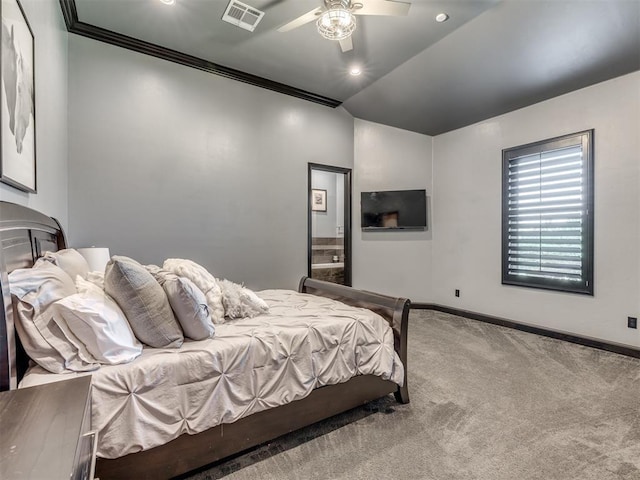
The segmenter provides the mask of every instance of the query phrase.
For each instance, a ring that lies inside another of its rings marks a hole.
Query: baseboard
[[[628,346],[587,337],[584,337],[518,322],[511,320],[479,313],[436,304],[426,303],[415,303],[411,302],[411,309],[434,310],[497,325],[573,343],[616,353],[636,358],[640,358],[640,349],[636,349]]]
[[[410,309],[419,310],[430,310],[434,309],[435,304],[426,303],[414,302],[412,301],[410,305]]]

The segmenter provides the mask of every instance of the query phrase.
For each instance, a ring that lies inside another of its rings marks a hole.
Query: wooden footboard
[[[377,313],[388,321],[394,331],[394,347],[404,366],[404,384],[395,393],[397,400],[401,403],[409,403],[409,398],[407,380],[407,342],[408,316],[411,302],[405,298],[398,298],[361,290],[324,281],[303,277],[300,282],[298,292],[307,293],[335,299],[349,305],[368,309]]]

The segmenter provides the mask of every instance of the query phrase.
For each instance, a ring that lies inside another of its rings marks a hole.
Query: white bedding
[[[360,374],[373,374],[401,385],[404,377],[403,365],[393,348],[393,333],[387,322],[380,316],[368,310],[348,306],[330,299],[284,290],[266,290],[258,293],[269,305],[270,313],[250,319],[235,320],[217,326],[215,338],[199,341],[186,341],[179,350],[145,348],[141,356],[130,364],[105,366],[92,373],[92,424],[99,433],[98,457],[115,458],[164,444],[184,433],[195,434],[222,423],[230,423],[250,414],[306,397],[316,387],[340,383]],[[38,367],[33,367],[21,382],[21,387],[67,378],[76,374],[51,374]]]

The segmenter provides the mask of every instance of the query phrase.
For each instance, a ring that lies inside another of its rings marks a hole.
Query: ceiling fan
[[[407,16],[411,3],[392,0],[362,0],[358,1],[346,0],[324,0],[324,6],[315,9],[278,28],[278,32],[286,32],[292,30],[315,20],[318,31],[324,38],[338,41],[343,52],[347,52],[353,49],[353,44],[351,36],[356,27],[355,15],[402,16]]]

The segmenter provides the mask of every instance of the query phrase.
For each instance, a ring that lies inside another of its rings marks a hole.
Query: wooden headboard
[[[0,201],[0,283],[2,308],[0,308],[1,319],[0,324],[0,391],[15,389],[19,380],[24,372],[28,363],[28,358],[21,346],[15,332],[14,321],[14,313],[8,280],[8,274],[15,269],[32,267],[35,261],[44,251],[56,251],[66,247],[66,239],[60,224],[54,219],[27,207],[7,202]]]

